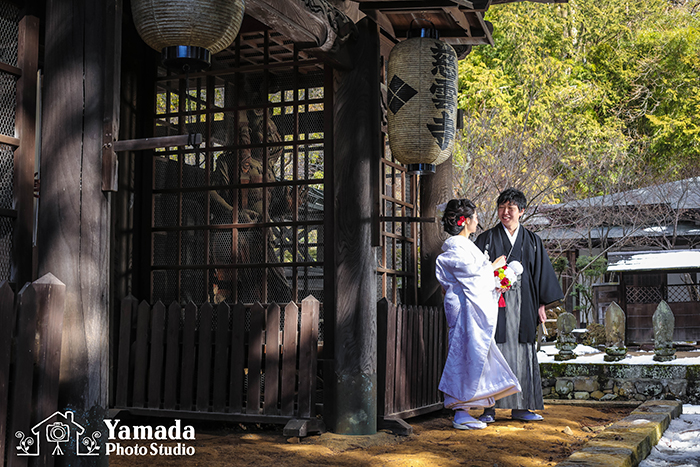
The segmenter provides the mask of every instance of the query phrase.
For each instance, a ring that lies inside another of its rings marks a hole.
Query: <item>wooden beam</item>
[[[441,9],[444,7],[454,7],[458,6],[462,3],[460,2],[449,0],[433,0],[429,2],[422,0],[409,0],[405,1],[398,1],[394,2],[376,1],[364,2],[360,3],[360,10],[364,11],[376,10],[387,11],[422,10]]]
[[[477,45],[488,45],[490,44],[487,38],[482,36],[475,37],[444,37],[440,39],[445,42],[452,45],[468,45],[472,46]]]
[[[34,182],[35,177],[37,96],[39,45],[39,19],[32,16],[26,16],[20,21],[18,43],[18,63],[22,71],[17,83],[16,95],[17,103],[15,124],[18,143],[14,152],[14,206],[17,210],[17,219],[13,234],[13,270],[10,279],[20,287],[36,278],[34,268],[34,250],[33,246],[35,213]]]
[[[347,69],[352,67],[343,43],[351,36],[355,26],[342,12],[329,3],[323,2],[323,7],[317,10],[313,10],[308,6],[306,1],[298,0],[281,1],[277,0],[247,0],[246,5],[246,14],[275,30],[296,43],[299,48],[327,60],[335,66]],[[333,16],[333,23],[328,19]]]
[[[0,62],[0,71],[2,71],[15,76],[21,76],[22,74],[22,69],[18,67],[13,66],[3,62]]]
[[[482,27],[484,34],[488,41],[489,45],[494,45],[494,43],[493,38],[491,32],[492,28],[493,27],[489,28],[490,23],[486,22],[484,19],[484,15],[482,12],[481,14],[477,13],[477,17]]]
[[[391,22],[385,14],[378,10],[366,10],[366,15],[376,22],[384,32],[385,32],[391,37],[395,37],[394,30],[393,26]]]
[[[17,218],[18,216],[17,210],[14,209],[0,208],[0,217],[4,217]]]
[[[380,222],[403,222],[426,223],[432,223],[436,222],[436,217],[422,217],[400,216],[380,216]]]
[[[461,27],[466,31],[470,31],[470,25],[465,12],[461,10],[457,7],[443,7],[443,10]]]
[[[112,147],[115,152],[126,151],[138,151],[152,149],[185,146],[191,146],[200,145],[203,140],[201,133],[196,134],[180,135],[160,137],[135,139],[131,140],[116,141],[112,143]]]
[[[20,139],[18,138],[8,136],[4,135],[0,135],[0,144],[5,144],[11,146],[15,148],[19,147],[20,143]]]

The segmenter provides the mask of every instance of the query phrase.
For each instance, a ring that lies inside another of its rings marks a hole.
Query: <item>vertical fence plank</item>
[[[136,311],[138,303],[135,297],[130,295],[122,300],[119,327],[119,336],[117,344],[117,371],[115,384],[116,388],[115,399],[115,407],[126,407],[128,403],[130,375],[131,346],[132,326],[132,317]]]
[[[248,356],[248,385],[246,411],[247,414],[257,414],[261,413],[260,399],[261,393],[261,365],[262,355],[263,333],[265,318],[265,311],[261,304],[256,302],[251,311]]]
[[[393,413],[397,413],[401,411],[403,404],[405,381],[405,351],[406,345],[404,332],[404,306],[396,304],[396,332],[395,337],[396,351],[395,387]]]
[[[154,306],[152,311],[151,332],[151,343],[149,367],[148,388],[148,408],[160,408],[161,400],[163,365],[164,349],[165,305],[159,301]]]
[[[411,389],[410,405],[409,410],[420,406],[420,380],[419,382],[420,374],[419,375],[420,367],[421,353],[419,326],[419,308],[415,306],[410,306],[411,320],[411,332],[413,345],[412,346],[412,362],[410,371]]]
[[[405,358],[403,371],[402,398],[402,404],[400,409],[402,411],[409,409],[411,405],[411,396],[412,374],[411,370],[413,362],[413,357],[414,343],[412,329],[412,317],[411,308],[408,306],[402,306],[403,316],[403,327],[402,334],[405,340],[405,346],[403,350],[404,358]]]
[[[388,313],[389,303],[385,296],[377,303],[377,399],[377,403],[378,417],[384,417],[387,413],[386,397],[388,392],[388,380],[390,379],[387,373],[387,358],[389,346],[388,339]]]
[[[396,389],[397,367],[396,363],[397,355],[396,349],[397,345],[397,306],[389,301],[387,323],[388,321],[387,333],[387,386],[386,390],[388,394],[386,403],[387,411],[384,415],[389,415],[395,413],[395,395]]]
[[[148,347],[148,334],[150,318],[150,306],[147,302],[143,301],[138,306],[135,354],[134,384],[133,397],[133,403],[134,407],[144,407],[145,401],[146,378]]]
[[[212,410],[215,412],[223,412],[226,406],[227,381],[228,359],[228,351],[229,347],[228,343],[229,307],[224,301],[217,305],[216,312],[216,324],[215,339],[214,362],[213,389],[213,403]]]
[[[4,465],[5,446],[7,422],[10,372],[11,347],[15,316],[14,293],[7,281],[3,281],[0,287],[0,466]]]
[[[27,283],[18,294],[16,307],[15,361],[12,380],[10,418],[9,430],[10,438],[8,454],[17,453],[17,446],[20,440],[11,435],[20,431],[28,435],[33,421],[30,416],[32,412],[32,391],[26,388],[32,388],[36,329],[36,298],[34,289]],[[8,455],[7,465],[11,467],[27,466],[27,458],[12,455]]]
[[[210,387],[212,343],[212,316],[213,310],[211,304],[205,303],[201,306],[200,313],[199,337],[196,402],[196,411],[207,411],[209,407]]]
[[[310,348],[311,332],[309,319],[310,309],[309,311],[310,304],[308,297],[302,301],[301,316],[301,322],[299,338],[299,366],[298,409],[298,417],[303,418],[309,418],[310,414],[310,405],[309,401],[310,395],[310,387],[309,380],[312,376],[310,373],[309,358]]]
[[[193,393],[195,382],[195,364],[196,358],[195,333],[197,310],[196,306],[191,300],[185,307],[184,314],[182,353],[182,357],[180,387],[180,402],[179,406],[181,410],[192,410],[193,404]]]
[[[318,335],[317,336],[319,307],[319,301],[314,297],[310,295],[302,301],[300,338],[299,349],[300,366],[299,371],[299,388],[298,392],[299,396],[298,404],[299,408],[299,417],[304,418],[310,418],[313,416],[316,384],[316,359]]]
[[[298,308],[295,303],[291,302],[285,307],[284,318],[283,349],[282,360],[281,401],[281,415],[288,416],[292,416],[294,412],[294,397],[296,386],[296,367],[297,345],[298,312]]]
[[[439,355],[438,364],[439,362],[437,375],[438,381],[441,376],[446,358],[446,351],[447,347],[446,340],[446,334],[447,330],[446,319],[444,313],[439,313],[437,321],[438,325],[438,329],[436,334],[438,342],[437,343],[437,352],[435,352]]]
[[[418,400],[420,407],[425,407],[428,401],[426,394],[428,391],[428,383],[427,379],[428,373],[428,356],[426,344],[425,325],[426,323],[425,316],[427,308],[422,306],[418,308],[418,334],[420,337],[420,348],[419,352],[420,364],[420,378],[418,381],[418,392],[420,396]]]
[[[0,463],[4,459],[5,437],[7,406],[7,400],[9,395],[9,391],[11,347],[15,316],[14,295],[12,289],[7,281],[3,281],[0,287]]]
[[[42,396],[33,400],[34,412],[39,420],[43,420],[55,413],[58,409],[59,375],[63,329],[65,293],[65,285],[52,274],[48,273],[32,283],[31,287],[35,290],[37,313],[36,340],[38,347],[35,362],[35,370],[36,380],[34,384],[34,393]],[[49,467],[53,466],[54,457],[46,450],[42,450],[38,459],[38,464]]]
[[[429,386],[429,401],[435,404],[438,400],[436,396],[438,384],[436,377],[438,362],[438,357],[435,352],[436,346],[436,337],[435,335],[436,329],[435,325],[436,317],[435,307],[431,307],[428,317],[428,326],[427,330],[429,342],[428,343],[429,364],[430,366],[428,376],[427,378]]]
[[[265,382],[263,413],[267,415],[276,415],[279,392],[280,348],[279,342],[280,330],[280,309],[277,304],[272,303],[268,306],[267,313],[267,319],[265,337],[265,362],[264,366]]]
[[[174,410],[177,405],[177,394],[178,368],[180,365],[180,345],[179,341],[181,306],[174,300],[168,308],[167,312],[166,327],[166,345],[163,404],[164,409]]]
[[[232,314],[231,351],[230,384],[230,391],[229,413],[243,413],[243,394],[245,375],[245,353],[244,332],[245,314],[246,310],[244,305],[239,302],[233,307]]]

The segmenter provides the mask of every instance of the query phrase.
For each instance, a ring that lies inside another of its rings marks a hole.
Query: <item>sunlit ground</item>
[[[436,414],[418,417],[409,421],[415,430],[413,435],[404,438],[384,431],[370,436],[342,436],[329,433],[299,439],[283,437],[281,426],[240,425],[236,424],[196,426],[197,439],[186,443],[196,448],[195,456],[110,456],[110,466],[162,467],[197,466],[217,467],[222,466],[272,466],[285,467],[308,466],[428,466],[527,467],[552,466],[563,460],[606,426],[626,416],[633,408],[609,408],[605,409],[556,405],[548,405],[541,413],[546,419],[541,422],[527,422],[513,421],[508,418],[509,411],[497,410],[497,421],[484,430],[462,431],[452,428],[450,411],[444,410]],[[156,423],[170,424],[169,419]]]

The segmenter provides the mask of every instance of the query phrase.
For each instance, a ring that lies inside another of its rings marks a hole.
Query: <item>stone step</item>
[[[676,401],[654,400],[643,403],[628,416],[612,425],[587,442],[582,449],[574,453],[566,460],[560,463],[555,467],[630,467],[637,466],[642,460],[648,456],[652,449],[658,442],[673,418],[680,416],[682,412],[682,404]]]

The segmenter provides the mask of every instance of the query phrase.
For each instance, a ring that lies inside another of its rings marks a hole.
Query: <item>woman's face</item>
[[[467,219],[465,226],[465,230],[470,234],[476,232],[478,224],[478,219],[476,211],[472,216],[472,217]]]

